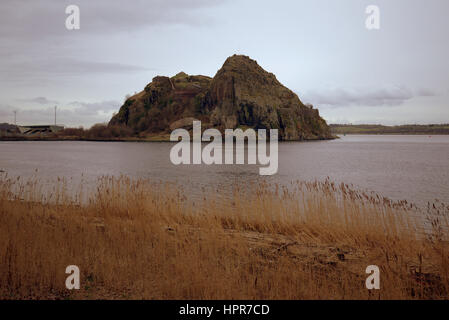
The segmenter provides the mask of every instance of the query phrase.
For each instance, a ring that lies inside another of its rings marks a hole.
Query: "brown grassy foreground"
[[[250,186],[250,191],[244,191],[236,187],[230,201],[222,201],[214,192],[207,192],[204,201],[194,203],[178,192],[177,187],[121,177],[100,179],[95,193],[85,202],[81,201],[83,191],[74,192],[66,181],[57,181],[49,193],[42,191],[42,185],[36,181],[0,179],[0,299],[57,299],[61,298],[90,299],[306,299],[447,299],[449,295],[448,208],[441,204],[422,212],[404,202],[397,203],[351,190],[346,184],[337,186],[328,181],[321,183],[298,183],[287,189],[274,186]],[[80,267],[82,288],[78,291],[65,290],[65,267],[73,264]],[[373,264],[381,269],[381,290],[365,289],[366,267]]]

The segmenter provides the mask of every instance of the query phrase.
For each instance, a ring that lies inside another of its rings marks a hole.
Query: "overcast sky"
[[[314,104],[329,123],[374,123],[393,124],[416,123],[449,123],[449,0],[304,0],[300,1],[228,0],[122,0],[41,0],[37,1],[1,0],[0,5],[0,122],[13,123],[16,109],[18,124],[52,123],[54,106],[58,105],[58,123],[70,126],[89,126],[98,122],[106,122],[123,102],[125,95],[140,91],[157,75],[171,76],[179,72],[214,76],[227,57],[235,53],[249,55],[268,71],[273,72],[284,85],[296,92],[303,101]],[[80,30],[67,30],[65,8],[71,4],[78,5],[81,13]],[[367,5],[377,5],[380,9],[380,30],[368,30],[365,26]]]

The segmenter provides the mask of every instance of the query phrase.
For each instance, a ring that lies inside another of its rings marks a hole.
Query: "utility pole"
[[[16,110],[12,111],[14,112],[14,125],[17,125],[16,121],[16,117],[17,111]]]
[[[56,122],[56,116],[57,106],[54,107],[55,111],[55,116],[54,114],[55,119],[54,122],[56,123],[54,123],[56,127],[57,120]]]

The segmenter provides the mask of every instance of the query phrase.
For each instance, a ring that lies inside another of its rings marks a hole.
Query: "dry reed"
[[[235,186],[232,195],[224,200],[214,192],[205,192],[203,200],[193,202],[175,185],[156,183],[141,179],[105,177],[98,180],[95,191],[73,190],[69,181],[60,178],[49,188],[35,179],[26,181],[4,177],[0,178],[0,299],[291,299],[447,299],[449,295],[448,207],[440,203],[432,204],[424,211],[404,201],[394,202],[376,195],[355,191],[345,184],[337,185],[331,182],[298,182],[287,187],[268,185]],[[76,264],[81,270],[81,290],[70,291],[65,288],[65,267]],[[367,290],[365,286],[367,265],[378,265],[380,269],[381,290]]]

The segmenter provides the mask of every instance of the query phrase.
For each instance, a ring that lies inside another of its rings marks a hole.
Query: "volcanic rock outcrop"
[[[193,119],[202,120],[202,128],[216,128],[220,130],[240,128],[269,129],[279,129],[279,140],[307,140],[332,138],[328,125],[319,115],[318,110],[309,105],[304,105],[296,94],[281,84],[272,73],[267,72],[247,56],[235,55],[228,58],[221,68],[213,78],[199,75],[194,76],[181,72],[173,77],[158,76],[139,93],[127,99],[119,112],[110,120],[110,125],[120,125],[132,128],[136,134],[167,134],[177,128],[191,129]]]

